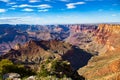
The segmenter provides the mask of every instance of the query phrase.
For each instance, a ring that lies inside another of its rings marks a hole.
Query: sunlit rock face
[[[86,66],[78,70],[79,74],[81,74],[89,80],[104,80],[102,79],[109,80],[119,80],[120,76],[120,69],[119,71],[120,63],[120,34],[119,36],[120,32],[120,25],[118,24],[100,24],[98,27],[97,31],[96,29],[95,37],[94,39],[97,44],[101,44],[103,46],[99,52],[99,55],[97,56],[92,57]]]

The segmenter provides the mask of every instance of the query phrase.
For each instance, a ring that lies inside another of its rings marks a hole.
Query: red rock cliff
[[[104,44],[106,51],[105,53],[101,52],[100,51],[100,55],[96,56],[95,56],[92,58],[90,60],[86,66],[78,70],[78,72],[88,79],[91,80],[119,80],[120,78],[120,25],[118,24],[119,25],[113,24],[100,24],[95,34],[95,39],[98,44]]]
[[[120,34],[119,36],[120,32],[120,25],[118,24],[119,25],[115,24],[100,24],[98,27],[98,28],[95,34],[96,36],[96,41],[101,44],[104,44],[105,45],[107,49],[112,50],[116,50],[114,49],[120,47],[118,44],[120,43]]]

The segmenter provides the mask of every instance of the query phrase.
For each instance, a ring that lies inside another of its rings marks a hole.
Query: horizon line
[[[120,24],[120,22],[99,22],[97,23],[59,23],[53,24],[55,23],[51,24],[34,24],[22,23],[15,24],[11,23],[0,23],[0,25],[78,25],[82,24],[80,25],[85,24]]]

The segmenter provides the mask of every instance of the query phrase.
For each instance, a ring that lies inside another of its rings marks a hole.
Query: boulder
[[[31,76],[26,79],[27,80],[36,80],[36,76]]]
[[[16,73],[8,73],[3,75],[3,80],[11,79],[14,80],[21,80],[20,77],[21,77],[20,74]]]

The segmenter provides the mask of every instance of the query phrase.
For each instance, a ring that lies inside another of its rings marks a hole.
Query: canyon
[[[59,25],[13,25],[3,24],[5,25],[0,25],[0,48],[1,54],[0,59],[8,59],[15,63],[18,63],[26,65],[32,65],[41,63],[46,59],[53,59],[58,58],[63,60],[67,60],[71,65],[74,71],[77,71],[80,75],[84,77],[88,80],[119,80],[120,78],[120,34],[120,24],[79,24]]]

